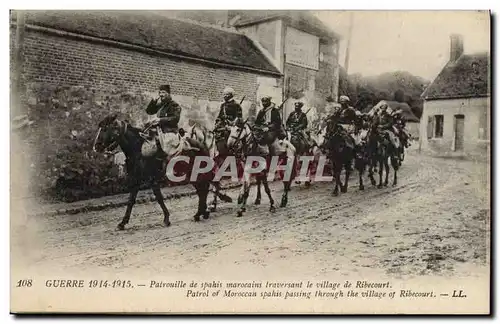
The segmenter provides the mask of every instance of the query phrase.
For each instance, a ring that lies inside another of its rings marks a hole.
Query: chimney
[[[463,36],[458,34],[452,34],[450,37],[450,61],[453,62],[458,60],[463,53],[464,49],[463,42]]]

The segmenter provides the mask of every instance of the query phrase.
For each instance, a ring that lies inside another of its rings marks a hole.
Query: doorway
[[[464,147],[464,130],[465,132],[464,125],[464,119],[465,119],[464,115],[460,114],[454,116],[454,132],[455,136],[454,143],[455,143],[454,147],[454,151],[463,151]]]

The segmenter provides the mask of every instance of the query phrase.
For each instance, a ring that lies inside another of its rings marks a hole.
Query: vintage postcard
[[[10,225],[11,313],[222,314],[490,314],[491,212],[490,208],[491,90],[490,11],[439,11],[163,10],[10,10],[11,149],[10,154]]]

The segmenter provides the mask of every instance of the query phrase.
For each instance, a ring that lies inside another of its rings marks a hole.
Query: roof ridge
[[[456,61],[448,61],[436,77],[422,93],[420,97],[425,100],[429,100],[443,98],[451,98],[480,97],[489,93],[489,66],[490,64],[489,53],[484,51],[479,54],[478,53],[470,54],[462,54]],[[473,78],[469,77],[468,73],[472,73],[473,70],[475,77]],[[477,67],[473,67],[475,61],[478,64]]]
[[[208,24],[195,22],[168,16],[157,12],[143,11],[133,13],[129,11],[121,12],[112,11],[109,17],[105,11],[79,11],[80,15],[75,17],[63,10],[48,10],[47,14],[36,11],[28,11],[28,14],[34,13],[30,19],[26,19],[26,23],[43,28],[84,36],[92,37],[99,40],[130,45],[173,55],[178,55],[217,64],[222,63],[226,65],[262,73],[270,73],[274,75],[281,75],[280,71],[245,34],[237,31]],[[221,42],[214,46],[214,41]],[[130,14],[138,18],[131,18]],[[86,21],[91,17],[92,21]],[[228,45],[231,50],[227,49]]]
[[[166,19],[169,19],[176,20],[188,23],[202,27],[211,28],[231,33],[245,36],[245,35],[237,30],[233,27],[224,27],[213,24],[205,23],[194,20],[193,19],[176,17],[167,17],[162,15],[158,15]]]

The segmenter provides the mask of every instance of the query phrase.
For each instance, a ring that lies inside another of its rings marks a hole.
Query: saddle
[[[155,156],[161,158],[168,153],[170,157],[179,156],[182,152],[199,151],[200,149],[192,144],[192,140],[190,138],[184,137],[177,132],[163,132],[158,125],[154,130],[151,129],[146,135],[145,141],[141,148],[142,155],[146,157],[151,157]]]
[[[384,130],[379,130],[379,133],[385,144],[392,144],[395,148],[399,148],[400,144],[399,137],[396,136],[391,130],[383,129]]]

